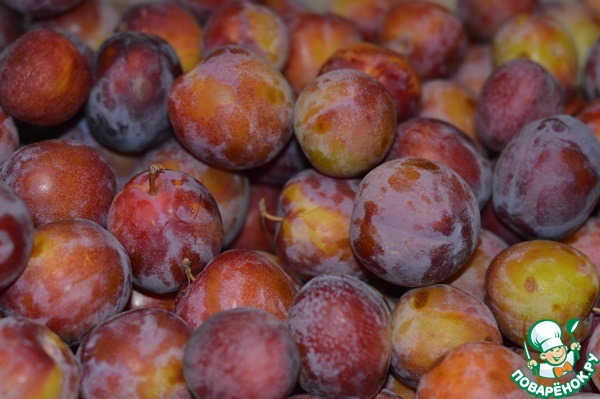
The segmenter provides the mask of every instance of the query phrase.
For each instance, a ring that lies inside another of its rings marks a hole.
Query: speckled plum
[[[224,252],[215,257],[188,287],[181,291],[174,304],[174,311],[188,322],[195,330],[212,315],[227,309],[242,307],[250,307],[260,309],[272,314],[284,322],[287,318],[289,308],[297,292],[297,288],[289,276],[271,259],[254,251],[239,249],[232,249]]]
[[[35,398],[54,399],[78,399],[80,383],[80,371],[75,357],[67,344],[48,328],[42,324],[26,318],[10,316],[0,319],[0,362],[3,366],[0,370],[0,396],[5,399]]]
[[[184,361],[184,372],[186,380],[195,398],[210,399],[280,399],[291,393],[296,383],[300,365],[298,349],[295,344],[286,325],[272,315],[262,310],[250,308],[238,308],[223,311],[210,318],[193,334],[185,348]]]
[[[163,141],[170,135],[171,130],[167,112],[167,102],[170,90],[176,77],[181,74],[181,67],[176,53],[168,43],[157,36],[136,32],[128,31],[113,35],[102,44],[95,57],[93,69],[93,82],[86,108],[86,118],[92,133],[102,144],[115,150],[128,153],[142,152]]]
[[[124,246],[131,260],[134,284],[151,292],[162,293],[177,291],[188,281],[182,262],[187,258],[190,262],[191,274],[197,274],[221,251],[223,232],[222,222],[216,201],[206,187],[190,175],[184,172],[166,169],[153,170],[148,171],[142,172],[133,177],[116,196],[109,210],[107,224],[107,228]]]
[[[492,198],[495,212],[499,219],[519,234],[528,238],[540,238],[560,240],[580,227],[589,216],[600,198],[600,142],[587,126],[575,118],[565,115],[557,115],[531,122],[523,127],[506,146],[498,159],[494,169]]]
[[[157,148],[146,153],[140,161],[141,168],[147,168],[153,163],[158,163],[167,169],[178,170],[189,174],[204,185],[210,192],[216,201],[219,209],[223,225],[223,247],[227,247],[240,232],[244,224],[250,203],[250,186],[249,179],[243,174],[214,167],[203,162],[189,153],[177,140],[171,138]]]
[[[465,181],[450,168],[426,159],[409,157],[389,161],[372,170],[361,182],[355,198],[350,228],[350,240],[355,253],[363,265],[383,279],[397,285],[412,287],[431,285],[442,281],[458,271],[474,252],[480,229],[480,214],[475,196]]]
[[[33,237],[34,225],[30,214],[23,200],[8,186],[4,182],[0,180],[0,292],[14,282],[24,270],[27,264],[33,245]]]
[[[26,268],[14,284],[7,288],[0,297],[0,310],[8,315],[18,315],[38,321],[46,325],[70,345],[78,344],[93,327],[125,309],[131,290],[131,271],[129,259],[123,247],[114,236],[94,222],[83,219],[68,219],[45,224],[35,229],[33,249]]]
[[[492,170],[491,163],[484,154],[481,148],[467,135],[452,125],[437,119],[418,117],[397,125],[393,146],[386,157],[386,161],[407,157],[419,157],[431,160],[449,167],[461,176],[473,191],[479,206],[482,210],[491,197],[492,185]]]
[[[386,378],[391,356],[391,334],[389,310],[380,294],[368,285],[354,277],[345,275],[321,275],[306,283],[299,292],[290,309],[288,323],[293,338],[299,348],[301,361],[300,386],[308,393],[329,398],[369,398],[379,392]]]
[[[551,116],[562,112],[564,107],[563,95],[562,90],[554,77],[542,66],[526,58],[520,58],[506,62],[494,70],[483,86],[476,107],[475,121],[478,133],[483,143],[493,151],[500,152],[521,128],[528,123],[541,118]]]
[[[344,273],[364,278],[364,272],[354,255],[349,240],[349,227],[355,193],[359,183],[359,179],[334,179],[310,169],[296,175],[288,181],[282,190],[279,201],[279,207],[283,220],[278,226],[275,237],[277,253],[295,274],[306,280],[322,274],[331,273]]]
[[[315,169],[328,176],[340,178],[359,177],[381,162],[391,147],[396,125],[396,116],[395,107],[387,90],[373,77],[361,71],[349,69],[341,69],[332,71],[319,76],[308,85],[299,96],[294,109],[294,132],[306,156]]]
[[[86,218],[104,226],[106,223],[107,213],[116,191],[116,179],[113,170],[97,150],[75,141],[62,139],[51,139],[37,142],[21,147],[6,160],[0,171],[0,177],[23,199],[29,210],[36,226],[56,220],[72,218]]]
[[[92,330],[78,348],[77,356],[81,369],[81,399],[138,398],[192,399],[183,374],[183,360],[184,350],[192,331],[185,321],[171,312],[157,309],[144,309],[124,312],[105,321]]]
[[[395,375],[415,389],[421,377],[432,368],[438,358],[451,349],[468,342],[486,341],[502,345],[502,336],[492,313],[483,301],[457,288],[443,284],[413,289],[400,297],[392,316],[392,344],[393,348],[391,366]]]
[[[251,51],[237,46],[225,46],[214,51],[193,69],[179,77],[175,82],[169,95],[168,112],[175,134],[185,147],[195,156],[212,165],[228,169],[249,169],[265,164],[276,156],[291,138],[292,132],[294,98],[289,85],[284,77],[265,60]]]
[[[527,58],[539,64],[549,71],[557,80],[563,92],[567,96],[571,94],[577,82],[577,56],[574,44],[566,29],[556,20],[548,15],[538,12],[519,14],[505,22],[498,30],[494,36],[492,44],[492,48],[494,63],[497,67],[511,60],[519,58]]]
[[[522,346],[532,324],[539,320],[550,319],[563,326],[572,318],[578,318],[581,322],[579,327],[574,333],[575,338],[580,341],[586,337],[590,328],[589,314],[597,299],[599,290],[599,276],[595,266],[588,257],[571,246],[554,241],[532,240],[510,246],[501,252],[492,261],[485,276],[486,302],[492,311],[503,334],[518,346]]]

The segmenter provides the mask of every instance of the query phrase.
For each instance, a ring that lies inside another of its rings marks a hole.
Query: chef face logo
[[[594,368],[600,361],[593,353],[588,354],[582,371],[575,371],[575,365],[580,357],[581,344],[575,340],[573,333],[579,324],[579,319],[570,319],[564,327],[571,339],[570,345],[565,345],[562,340],[563,339],[561,326],[553,320],[541,320],[533,324],[529,330],[524,346],[528,366],[534,378],[529,377],[521,370],[515,370],[510,378],[521,388],[536,397],[563,397],[577,393],[581,388],[593,376]],[[529,350],[529,345],[539,353],[539,361],[531,357]],[[568,376],[572,376],[569,382],[564,382]]]

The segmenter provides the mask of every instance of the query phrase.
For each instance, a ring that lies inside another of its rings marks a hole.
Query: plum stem
[[[156,176],[157,178],[159,172],[165,169],[164,168],[163,166],[157,163],[155,163],[150,165],[149,172],[150,170],[149,179],[149,187],[148,194],[153,195],[157,194],[158,191],[156,187]]]
[[[269,229],[267,225],[267,221],[273,221],[271,222],[281,223],[283,220],[283,218],[269,213],[266,206],[266,202],[265,198],[261,198],[259,202],[259,208],[260,220],[263,231],[267,238],[272,248],[275,248],[275,242],[274,238]]]
[[[280,223],[283,221],[283,218],[269,213],[266,207],[266,202],[265,198],[261,198],[260,202],[259,203],[259,209],[261,217],[261,219],[264,219],[275,222]]]
[[[191,269],[191,262],[188,258],[184,258],[182,262],[182,266],[188,280],[188,286],[196,280],[196,279],[193,275]]]

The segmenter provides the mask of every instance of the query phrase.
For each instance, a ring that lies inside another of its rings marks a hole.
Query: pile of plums
[[[0,399],[188,398],[207,399],[326,399],[529,398],[532,394],[510,378],[515,371],[546,392],[577,377],[590,353],[600,358],[600,209],[600,7],[595,0],[560,2],[537,0],[153,0],[0,0]],[[582,359],[568,372],[555,378],[540,377],[528,364],[548,359],[530,339],[530,328],[539,320],[554,320],[563,330],[555,337],[568,348],[580,342]],[[600,370],[573,393],[582,398],[600,398]]]

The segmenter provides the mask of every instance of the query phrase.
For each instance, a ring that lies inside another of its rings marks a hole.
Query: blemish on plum
[[[414,305],[415,309],[420,309],[426,306],[428,302],[429,296],[429,292],[425,291],[418,291],[414,296]]]
[[[527,292],[532,293],[536,292],[539,288],[537,281],[534,276],[528,276],[524,284],[524,286]]]

